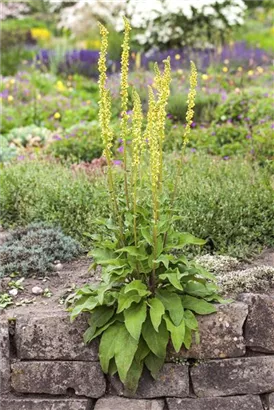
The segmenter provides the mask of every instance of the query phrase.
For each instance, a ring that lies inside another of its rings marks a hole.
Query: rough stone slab
[[[269,353],[274,353],[274,298],[267,296],[263,295],[261,296],[257,296],[254,304],[251,308],[246,322],[245,331],[245,338],[247,346],[251,348],[252,350]]]
[[[269,410],[274,410],[274,393],[273,393],[271,394],[270,394],[268,398],[269,402]]]
[[[0,321],[0,357],[1,361],[0,372],[0,391],[1,395],[8,393],[10,390],[10,361],[9,354],[10,350],[9,341],[9,329],[8,320],[3,317],[2,317]]]
[[[73,360],[94,361],[98,361],[98,345],[97,340],[86,346],[83,341],[83,334],[88,325],[84,318],[80,318],[70,324],[68,313],[60,311],[60,312],[53,314],[33,316],[21,316],[17,317],[15,338],[17,350],[18,358],[23,359],[34,360]]]
[[[166,363],[160,372],[157,380],[154,380],[150,375],[148,371],[144,372],[140,380],[138,389],[134,396],[124,388],[117,375],[110,377],[110,382],[113,390],[113,394],[120,396],[149,399],[149,398],[166,397],[187,397],[189,394],[189,381],[188,366]]]
[[[264,410],[259,396],[232,396],[230,397],[221,397],[198,399],[167,399],[168,409],[171,410]]]
[[[256,356],[237,359],[212,360],[198,365],[191,368],[191,377],[195,394],[199,397],[206,397],[252,394],[261,394],[274,391],[274,356]]]
[[[236,357],[243,356],[246,350],[243,335],[243,325],[246,319],[248,312],[248,307],[246,304],[239,302],[217,306],[218,311],[214,314],[201,316],[197,317],[199,325],[200,339],[200,343],[196,345],[194,336],[191,348],[187,351],[184,347],[178,354],[171,350],[168,357],[194,358],[197,359],[210,359]]]
[[[15,399],[4,399],[0,401],[3,410],[90,410],[91,406],[90,400],[86,399],[36,399],[32,399],[19,398]]]
[[[94,410],[164,410],[164,401],[158,400],[141,400],[129,399],[114,397],[110,397],[112,398],[107,398],[99,399],[96,404]]]
[[[76,395],[86,396],[93,398],[99,398],[105,393],[106,387],[105,379],[98,362],[50,362],[29,362],[17,362],[12,365],[12,375],[11,373],[12,386],[16,392],[23,393],[43,393],[55,395],[64,395],[73,390]]]

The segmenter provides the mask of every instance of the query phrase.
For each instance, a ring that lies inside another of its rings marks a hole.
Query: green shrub
[[[33,124],[29,126],[15,128],[11,130],[8,134],[6,138],[10,143],[20,147],[39,146],[43,146],[46,142],[51,136],[52,132],[46,128],[37,126]]]
[[[65,160],[71,159],[74,162],[91,162],[95,158],[99,158],[102,154],[103,149],[97,122],[92,123],[84,122],[76,125],[66,130],[66,134],[62,136],[56,135],[53,137],[54,141],[48,146],[47,152],[57,158]]]
[[[60,229],[53,228],[42,224],[34,224],[24,228],[20,228],[12,232],[6,242],[0,246],[0,258],[1,264],[0,273],[0,277],[16,273],[28,276],[34,273],[38,275],[44,274],[53,269],[54,260],[67,261],[71,260],[80,255],[81,251],[80,245],[73,239],[64,235]]]
[[[0,163],[3,163],[8,162],[14,158],[16,157],[17,153],[16,148],[12,146],[10,146],[6,138],[1,135],[0,136]]]
[[[185,165],[183,176],[178,185],[176,206],[182,219],[178,224],[178,229],[182,231],[189,230],[199,237],[209,240],[204,248],[205,252],[210,251],[239,256],[247,255],[266,246],[274,246],[274,212],[273,208],[274,192],[270,182],[270,177],[266,170],[239,158],[224,161],[193,154]],[[109,215],[108,195],[106,191],[104,177],[98,177],[91,180],[83,173],[76,174],[59,164],[31,161],[23,161],[0,170],[1,193],[0,191],[1,221],[4,225],[25,225],[34,221],[43,221],[60,225],[64,232],[86,244],[90,242],[84,234],[86,232],[92,234],[98,232],[98,225],[94,222],[96,218]],[[174,176],[174,157],[170,156],[169,166],[171,181]]]

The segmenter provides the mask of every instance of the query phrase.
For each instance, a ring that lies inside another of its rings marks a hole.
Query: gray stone
[[[230,397],[221,397],[198,399],[167,399],[168,409],[171,410],[264,410],[259,396],[232,396]]]
[[[193,336],[193,342],[191,347],[188,351],[184,348],[177,354],[171,350],[168,356],[201,359],[208,359],[234,357],[243,356],[246,350],[243,335],[243,325],[248,313],[248,307],[246,304],[239,302],[217,306],[218,311],[215,313],[210,315],[198,316],[199,329],[200,335],[200,343],[197,345]]]
[[[251,348],[252,350],[257,351],[269,353],[274,353],[274,298],[267,296],[261,295],[263,296],[257,296],[254,304],[251,308],[246,322],[245,331],[245,338],[247,346]]]
[[[208,362],[202,363],[195,367],[191,368],[191,377],[195,394],[199,397],[206,397],[252,394],[261,394],[274,391],[274,356],[258,356],[254,357],[249,357],[238,359],[213,360]]]
[[[73,360],[94,361],[98,361],[98,344],[97,340],[86,346],[83,341],[83,334],[88,326],[84,318],[80,318],[71,324],[68,314],[62,311],[56,313],[51,313],[46,315],[30,316],[18,316],[16,322],[16,331],[15,338],[18,358],[32,360]]]
[[[269,393],[268,400],[268,406],[269,404],[268,410],[274,410],[274,393],[270,394]]]
[[[10,358],[9,331],[8,320],[2,317],[0,323],[0,356],[1,360],[0,373],[0,391],[1,395],[8,393],[10,390]]]
[[[94,410],[164,410],[164,401],[158,400],[141,400],[129,399],[114,397],[99,399],[96,404]]]
[[[124,388],[117,375],[110,377],[110,381],[114,394],[121,396],[140,398],[174,397],[172,396],[181,397],[187,397],[189,394],[189,382],[188,367],[185,365],[178,365],[169,363],[165,363],[156,381],[150,375],[148,371],[144,371],[139,383],[137,391],[134,396]]]
[[[22,398],[18,398],[14,399],[5,399],[1,400],[2,409],[9,410],[89,410],[91,407],[91,401],[87,399],[53,399],[55,398],[49,399],[40,399],[32,398],[28,399]]]
[[[12,386],[15,391],[21,393],[43,393],[57,395],[63,395],[72,392],[77,395],[81,395],[93,398],[99,398],[105,393],[106,387],[105,379],[98,362],[63,362],[59,361],[53,362],[33,362],[29,361],[27,362],[17,362],[12,365],[12,375],[11,373]]]

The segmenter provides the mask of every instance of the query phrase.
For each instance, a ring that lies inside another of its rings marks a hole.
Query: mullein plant
[[[112,164],[113,133],[111,127],[111,96],[106,86],[107,74],[106,64],[108,41],[108,30],[100,23],[101,49],[99,61],[99,75],[100,105],[99,118],[104,146],[104,153],[107,163],[107,177],[111,208],[111,216],[106,220],[97,221],[105,226],[105,234],[93,236],[94,249],[89,253],[94,259],[93,268],[100,264],[102,271],[102,281],[98,284],[86,284],[69,298],[72,321],[83,312],[89,312],[88,328],[84,334],[84,341],[88,343],[98,337],[100,338],[99,355],[101,366],[105,374],[117,374],[128,391],[135,392],[144,368],[149,370],[153,378],[156,378],[165,360],[168,343],[172,344],[175,351],[179,352],[183,346],[189,350],[194,335],[198,336],[198,325],[196,314],[202,315],[214,313],[216,309],[213,303],[221,300],[218,294],[214,276],[178,252],[188,245],[204,245],[204,241],[188,233],[177,232],[174,226],[179,217],[172,213],[165,187],[163,144],[165,136],[166,108],[170,91],[171,74],[170,59],[165,59],[163,73],[155,63],[155,78],[153,87],[148,86],[148,112],[145,120],[139,95],[136,90],[132,90],[133,111],[130,124],[128,112],[128,97],[129,93],[128,76],[130,26],[126,18],[121,65],[121,136],[124,148],[123,175],[123,184],[120,183],[118,172]],[[185,132],[182,145],[185,148],[193,119],[197,79],[195,64],[191,62],[190,87]],[[180,177],[182,158],[178,162],[178,172],[173,185],[176,193],[176,178]],[[130,135],[131,145],[126,144]]]

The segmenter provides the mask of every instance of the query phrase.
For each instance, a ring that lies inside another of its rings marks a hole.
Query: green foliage
[[[20,147],[38,146],[42,146],[51,138],[52,132],[46,128],[42,127],[39,127],[35,125],[30,125],[30,126],[14,128],[10,131],[6,137],[9,142],[14,145]]]
[[[0,259],[1,263],[0,276],[6,276],[15,272],[24,275],[28,275],[35,274],[39,275],[44,274],[53,269],[53,263],[55,260],[68,261],[80,255],[81,251],[81,247],[76,241],[69,237],[64,235],[60,229],[53,228],[42,224],[34,224],[24,228],[20,228],[12,232],[6,242],[0,246]]]
[[[16,148],[9,145],[7,139],[0,135],[0,163],[3,163],[11,161],[12,159],[16,157]]]
[[[71,160],[74,162],[82,162],[80,161],[91,162],[95,158],[101,157],[103,148],[100,136],[100,131],[96,122],[87,122],[78,124],[67,129],[65,135],[53,137],[53,142],[48,146],[47,152],[57,158],[64,160]]]
[[[256,162],[251,163],[240,158],[231,159],[224,161],[192,153],[184,166],[184,173],[178,183],[178,196],[176,200],[176,209],[182,219],[176,223],[181,231],[190,230],[197,236],[211,239],[203,250],[239,256],[245,256],[264,247],[274,245],[273,208],[274,192],[267,169],[260,168]],[[90,240],[84,233],[96,234],[102,231],[103,226],[95,223],[96,218],[108,216],[109,206],[104,176],[93,178],[91,182],[89,177],[82,173],[75,174],[70,170],[60,164],[25,160],[7,167],[0,169],[0,193],[1,223],[7,225],[24,225],[39,220],[60,225],[64,232],[87,245]],[[174,156],[170,154],[167,169],[171,181],[174,174]]]

